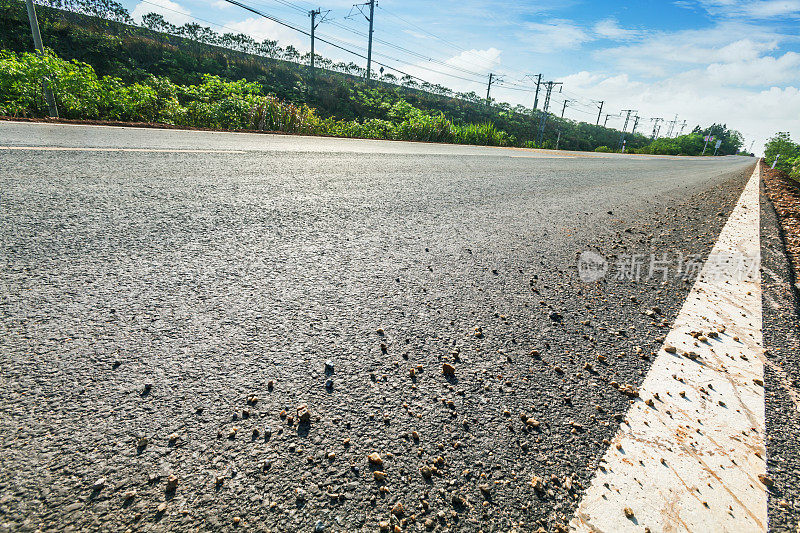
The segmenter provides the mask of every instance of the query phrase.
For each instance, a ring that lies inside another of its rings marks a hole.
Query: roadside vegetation
[[[786,174],[795,179],[800,180],[800,144],[793,142],[788,132],[779,132],[769,139],[765,146],[764,159],[765,163],[770,167],[777,160],[775,164],[775,169]]]
[[[243,80],[231,82],[209,74],[203,75],[201,82],[195,85],[178,85],[166,78],[150,75],[141,81],[127,84],[117,77],[97,75],[92,66],[76,61],[66,61],[51,54],[41,56],[31,52],[19,54],[2,50],[0,60],[0,115],[18,117],[46,115],[47,107],[42,95],[40,79],[48,79],[63,118],[160,123],[184,126],[232,130],[253,130],[354,137],[507,146],[514,140],[491,124],[455,125],[442,114],[429,116],[401,99],[387,110],[387,120],[371,118],[362,122],[321,118],[308,105],[287,103],[271,95],[264,95],[260,84]]]
[[[258,42],[244,34],[219,33],[193,22],[177,27],[152,12],[137,27],[126,10],[113,0],[41,0],[38,10],[43,40],[51,52],[46,59],[25,53],[33,49],[24,4],[21,0],[0,0],[0,47],[3,51],[0,114],[15,116],[47,116],[38,76],[47,75],[54,87],[62,117],[150,122],[234,130],[248,129],[356,137],[550,148],[619,151],[621,131],[585,122],[578,122],[548,114],[541,144],[537,143],[541,111],[494,101],[490,104],[474,93],[464,93],[384,71],[377,80],[365,82],[363,68],[354,63],[334,62],[318,55],[314,60],[319,68],[309,69],[310,56],[269,39]],[[673,139],[652,139],[639,133],[626,135],[628,152],[637,153],[700,155],[697,143]],[[742,138],[721,125],[704,130],[694,129],[700,138],[715,127],[729,133],[731,142],[722,144],[720,155],[737,153]]]

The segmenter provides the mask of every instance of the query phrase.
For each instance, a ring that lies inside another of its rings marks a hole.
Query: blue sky
[[[564,115],[572,119],[595,122],[597,114],[596,100],[605,100],[603,113],[617,114],[623,109],[635,109],[641,117],[639,131],[651,131],[657,116],[692,125],[722,122],[741,131],[758,152],[766,137],[777,131],[789,131],[800,140],[800,0],[696,0],[624,2],[565,0],[494,2],[479,0],[379,0],[375,18],[375,37],[390,44],[375,43],[375,59],[416,76],[458,90],[485,94],[488,72],[501,74],[501,83],[493,88],[492,97],[515,104],[533,105],[533,93],[526,75],[542,73],[545,79],[564,82],[562,93],[554,94],[551,110],[560,111],[565,99],[569,101]],[[241,31],[259,39],[277,39],[282,46],[291,44],[303,52],[309,49],[308,37],[219,0],[123,0],[135,18],[154,10],[178,25],[191,19],[220,31]],[[353,0],[330,0],[312,4],[305,0],[243,0],[262,11],[306,29],[310,22],[304,11],[318,7],[330,10],[329,19],[318,28],[320,35],[334,37],[359,52],[365,51],[367,22],[358,12],[351,13]],[[320,43],[318,52],[335,60],[364,61]],[[611,115],[607,124],[622,128],[623,119]]]

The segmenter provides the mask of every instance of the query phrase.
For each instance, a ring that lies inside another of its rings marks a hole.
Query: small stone
[[[759,481],[764,485],[769,488],[771,488],[774,486],[774,482],[771,478],[764,474],[759,474],[758,477]]]
[[[174,443],[180,439],[180,437],[178,433],[173,433],[169,435],[168,439],[170,443]]]
[[[167,502],[163,502],[158,505],[157,510],[158,513],[162,513],[166,510],[167,506]]]
[[[302,423],[309,423],[311,419],[311,414],[306,405],[304,404],[297,408],[296,412],[298,420]]]
[[[236,515],[233,519],[233,522],[235,526],[238,526],[240,524],[241,520],[241,518],[237,516]]]
[[[378,525],[379,525],[380,532],[381,531],[389,531],[390,529],[390,523],[387,521],[380,521]]]
[[[178,477],[174,475],[169,475],[168,479],[167,480],[166,490],[169,491],[173,491],[177,489],[178,483]]]
[[[536,358],[540,357],[540,353],[539,350],[534,349],[529,352],[530,356]]]
[[[666,345],[664,345],[664,351],[668,353],[672,353],[673,354],[677,352],[677,348],[673,346],[668,344]]]
[[[428,466],[424,465],[420,468],[420,472],[422,476],[426,479],[430,479],[433,473],[432,469]]]
[[[763,380],[762,380],[758,378],[754,378],[753,381],[755,385],[762,386],[762,388],[764,384]]]
[[[333,361],[329,360],[328,359],[325,363],[325,372],[329,373],[333,373],[334,371],[334,365]]]
[[[491,489],[489,484],[480,484],[478,487],[482,494],[487,497],[490,495]]]
[[[306,495],[305,491],[301,488],[296,488],[295,491],[295,497],[298,502],[300,502],[305,501],[306,497]]]
[[[631,519],[634,517],[634,514],[633,510],[629,507],[625,507],[624,509],[624,513],[626,518]]]
[[[321,520],[319,520],[315,523],[314,532],[317,533],[324,533],[327,527]]]
[[[92,486],[92,489],[97,491],[102,490],[106,483],[106,479],[105,477],[101,477],[94,482]]]
[[[545,483],[543,479],[541,477],[534,475],[532,478],[531,484],[536,492],[544,492],[545,488]]]
[[[125,492],[123,495],[123,499],[127,501],[128,500],[132,499],[137,496],[137,492],[134,488],[134,490],[130,490]]]
[[[401,502],[397,502],[393,507],[391,511],[392,514],[398,517],[402,517],[405,513],[403,505]]]
[[[447,376],[453,376],[455,372],[455,370],[454,366],[448,363],[443,363],[442,368],[442,373]]]
[[[370,464],[377,466],[381,466],[383,465],[383,461],[382,459],[377,453],[373,452],[374,453],[369,454],[367,458]]]
[[[147,437],[140,437],[137,441],[137,447],[140,448],[144,448],[148,445],[149,441]]]
[[[377,481],[384,481],[386,478],[386,473],[382,471],[377,471],[377,470],[373,472],[373,478]]]

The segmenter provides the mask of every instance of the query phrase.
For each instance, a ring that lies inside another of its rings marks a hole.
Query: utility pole
[[[563,104],[561,116],[562,120],[564,118],[565,110],[568,104],[569,101],[571,100],[565,99]]]
[[[650,120],[654,122],[654,125],[651,139],[655,139],[657,135],[658,127],[659,122],[665,120],[662,118],[651,118]]]
[[[673,130],[678,121],[678,116],[676,113],[674,120],[669,122],[669,128],[667,133],[667,137],[672,137]]]
[[[605,115],[604,124],[604,128],[607,127],[607,122],[609,118],[609,117],[614,116],[618,116],[614,114],[607,114]]]
[[[604,101],[600,101],[599,104],[599,109],[596,125],[599,125],[600,118],[601,118]]]
[[[683,135],[682,134],[682,133],[687,124],[686,120],[684,120],[682,125],[681,126],[680,130],[677,136]]]
[[[625,142],[625,136],[630,117],[632,112],[633,114],[636,110],[627,109],[629,110],[622,110],[622,112],[626,112],[626,117],[623,129],[621,135],[619,145],[620,143],[620,149],[623,149]]]
[[[44,50],[35,9],[34,5],[32,0],[26,0],[26,6],[33,39],[35,48],[39,55],[44,55]],[[46,78],[42,81],[45,97],[49,110],[49,116],[53,118],[58,118],[58,112],[54,96],[50,88]]]
[[[562,82],[557,82],[549,81],[544,83],[546,88],[546,92],[545,101],[542,114],[541,116],[537,144],[541,147],[543,140],[544,131],[547,117],[547,112],[549,108],[550,99],[553,88],[557,85],[562,85]]]
[[[525,75],[523,79],[536,79],[536,89],[534,102],[533,106],[534,116],[538,106],[539,94],[542,76],[542,74],[535,75]]]
[[[353,6],[358,9],[365,17],[369,23],[368,40],[367,62],[366,69],[366,78],[368,82],[371,78],[371,62],[373,42],[374,20],[374,9],[376,0],[368,0],[366,3]],[[365,6],[369,4],[369,16],[363,13],[362,6]]]
[[[487,89],[486,102],[487,106],[489,106],[491,101],[490,98],[490,92],[493,80],[493,73],[489,73],[489,77]]]
[[[373,42],[374,22],[374,14],[375,0],[370,0],[369,2],[370,8],[368,42],[368,46],[367,69],[366,73],[367,77],[367,81],[371,79],[371,62]]]
[[[631,131],[631,135],[635,134],[636,129],[638,125],[640,118],[638,115],[636,115],[633,127]]]
[[[312,72],[315,66],[315,30],[322,21],[316,22],[316,17],[321,14],[321,10],[319,7],[317,10],[313,10],[309,11],[309,15],[311,18],[311,54],[310,65]]]

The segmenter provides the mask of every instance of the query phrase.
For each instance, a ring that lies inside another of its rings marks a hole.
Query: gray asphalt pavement
[[[639,384],[691,285],[675,275],[648,277],[649,255],[704,255],[710,250],[756,161],[750,158],[654,158],[356,140],[96,127],[0,123],[0,147],[34,146],[47,149],[0,149],[0,456],[0,530],[231,529],[297,531],[378,530],[382,521],[405,530],[510,531],[556,530],[567,523],[630,402],[610,382]],[[591,249],[609,259],[609,273],[598,283],[583,283],[577,275],[576,257]],[[640,280],[618,279],[618,262],[635,253],[647,258]],[[531,487],[533,475],[548,481],[544,492]],[[443,364],[453,365],[453,375],[442,375]]]

